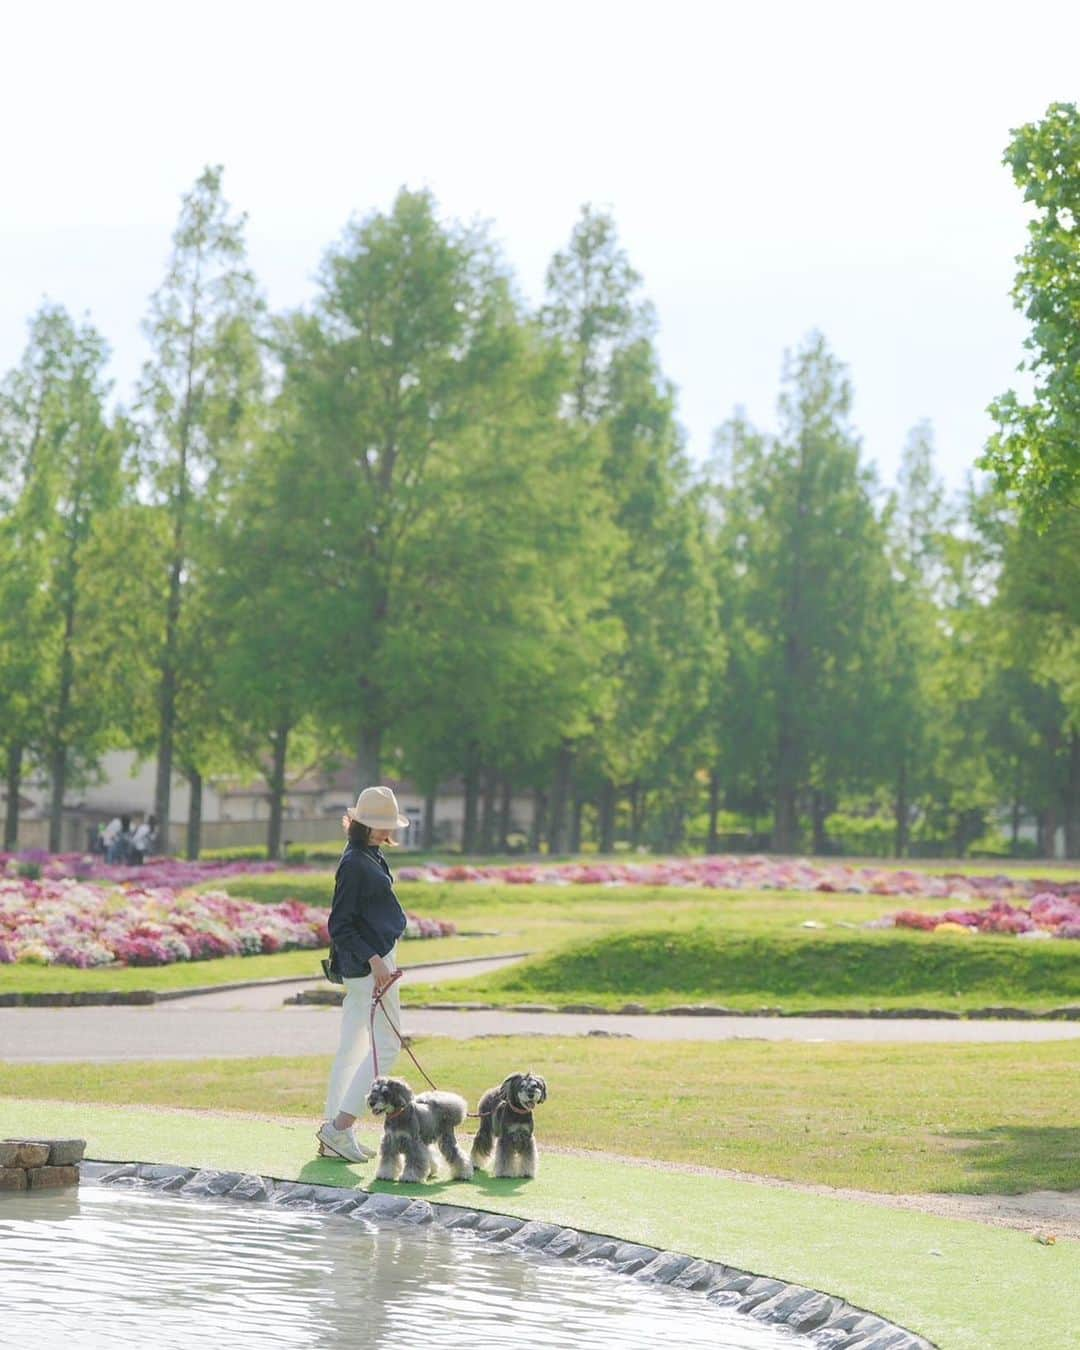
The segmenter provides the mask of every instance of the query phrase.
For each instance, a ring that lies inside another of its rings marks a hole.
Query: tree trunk
[[[174,535],[174,555],[170,570],[169,595],[166,617],[166,630],[159,693],[159,731],[157,751],[155,797],[155,814],[167,842],[171,808],[171,779],[176,717],[176,696],[177,676],[176,667],[183,559],[177,550],[183,536],[183,522],[178,519]]]
[[[1047,859],[1055,858],[1057,826],[1057,816],[1056,809],[1051,804],[1038,814],[1038,847],[1040,856]]]
[[[1011,852],[1015,855],[1018,849],[1022,806],[1022,762],[1021,757],[1017,755],[1016,768],[1016,773],[1011,812]]]
[[[512,802],[513,786],[510,777],[503,777],[501,784],[499,810],[497,852],[506,853],[509,848],[509,836],[512,826]]]
[[[775,853],[790,854],[797,852],[798,836],[797,791],[794,783],[784,782],[777,789],[774,817],[773,834],[771,842],[771,851]]]
[[[549,834],[549,853],[556,856],[566,854],[568,844],[567,823],[574,755],[573,745],[567,740],[563,740],[557,755],[552,793]]]
[[[612,780],[605,777],[601,785],[600,795],[598,828],[599,834],[598,847],[601,854],[610,854],[614,853],[615,837],[616,787]]]
[[[533,793],[533,811],[530,832],[529,850],[533,854],[539,854],[545,835],[546,827],[547,800],[543,788],[535,787]]]
[[[631,820],[631,847],[636,850],[641,846],[647,812],[647,791],[636,781],[631,785],[630,792]]]
[[[5,781],[7,794],[4,829],[4,850],[9,853],[17,848],[20,791],[23,748],[21,744],[10,744],[7,752]]]
[[[365,788],[379,784],[379,774],[382,728],[378,723],[372,722],[361,727],[357,740],[355,773],[356,772],[357,795]]]
[[[828,841],[826,827],[826,822],[829,812],[829,799],[823,790],[814,788],[811,795],[811,809],[813,840],[813,851],[816,856],[825,856],[828,851]]]
[[[489,769],[484,773],[483,782],[482,811],[480,832],[481,836],[480,847],[484,854],[489,855],[494,852],[496,823],[496,799],[498,788],[498,775],[494,769]]]
[[[430,852],[434,850],[435,834],[435,822],[437,798],[437,787],[426,792],[424,800],[421,845],[423,851]]]
[[[1072,860],[1080,858],[1080,733],[1074,730],[1070,736],[1068,767],[1064,804],[1065,844],[1065,858]]]
[[[909,843],[909,811],[906,755],[901,757],[897,778],[894,805],[895,834],[894,839],[894,855],[898,858],[904,858],[907,854]]]
[[[718,820],[720,792],[720,780],[718,772],[714,769],[710,771],[709,780],[708,815],[708,830],[706,846],[706,850],[709,855],[716,855],[719,851]]]
[[[572,805],[569,848],[571,853],[575,855],[581,853],[583,814],[586,803],[584,798],[575,792],[573,796]]]
[[[68,757],[66,744],[58,743],[54,748],[50,761],[51,790],[48,841],[48,849],[50,853],[60,853],[62,849],[63,802],[66,789],[66,778]]]
[[[462,849],[463,854],[474,854],[477,850],[477,828],[479,785],[479,772],[474,766],[470,764],[464,776],[464,786],[465,792]]]
[[[282,820],[285,789],[286,758],[289,732],[289,727],[281,724],[272,735],[273,750],[272,763],[269,785],[270,791],[270,817],[267,840],[267,855],[269,859],[278,859],[281,855]]]
[[[186,855],[189,860],[198,860],[201,838],[203,777],[196,769],[189,769],[186,774],[190,785],[190,800],[187,826]]]
[[[68,764],[67,734],[74,677],[73,643],[76,601],[74,541],[72,541],[65,592],[63,645],[60,654],[60,678],[50,757],[51,792],[48,847],[50,852],[55,853],[62,851],[63,802],[65,793]]]

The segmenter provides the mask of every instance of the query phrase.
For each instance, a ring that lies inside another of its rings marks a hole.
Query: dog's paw
[[[472,1163],[467,1160],[462,1159],[452,1167],[452,1175],[455,1180],[469,1181],[473,1179],[475,1169]]]

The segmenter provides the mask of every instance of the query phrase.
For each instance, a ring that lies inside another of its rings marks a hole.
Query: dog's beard
[[[517,1106],[525,1110],[532,1110],[544,1100],[545,1094],[542,1085],[535,1079],[527,1077],[518,1088],[515,1094]]]
[[[402,1109],[408,1104],[409,1095],[401,1090],[396,1084],[388,1082],[384,1083],[376,1082],[368,1094],[368,1105],[373,1115],[380,1116],[386,1115]]]

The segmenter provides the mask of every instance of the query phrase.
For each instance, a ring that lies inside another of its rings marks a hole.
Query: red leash
[[[375,1033],[375,1016],[376,1008],[380,1008],[387,1022],[401,1045],[431,1088],[437,1091],[436,1085],[423,1068],[386,1009],[382,1002],[383,997],[390,988],[404,973],[400,970],[395,970],[390,979],[378,994],[373,995],[370,1016],[370,1039],[374,1073],[375,1078],[379,1076],[379,1071]],[[494,1114],[494,1110],[486,1112],[467,1113],[468,1118],[482,1118]],[[518,1107],[506,1100],[505,1104],[518,1114],[529,1114],[529,1110]]]
[[[418,1070],[433,1090],[437,1090],[436,1085],[422,1067],[397,1026],[396,1026],[382,1002],[383,997],[393,983],[402,977],[403,971],[395,970],[391,978],[378,994],[373,995],[370,1016],[370,1037],[374,1076],[379,1077],[379,1071],[375,1033],[375,1009],[380,1008],[387,1022],[397,1038],[401,1046],[409,1056]]]

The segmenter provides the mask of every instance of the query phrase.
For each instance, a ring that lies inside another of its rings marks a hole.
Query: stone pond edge
[[[711,1302],[809,1336],[821,1350],[936,1350],[932,1342],[836,1296],[722,1264],[578,1229],[385,1192],[286,1181],[257,1174],[164,1164],[86,1160],[79,1165],[81,1180],[95,1184],[178,1194],[192,1198],[224,1197],[280,1207],[420,1225],[435,1223],[444,1228],[473,1230],[483,1240],[502,1243],[510,1249],[542,1251],[551,1256],[597,1265],[643,1281],[701,1293]]]

